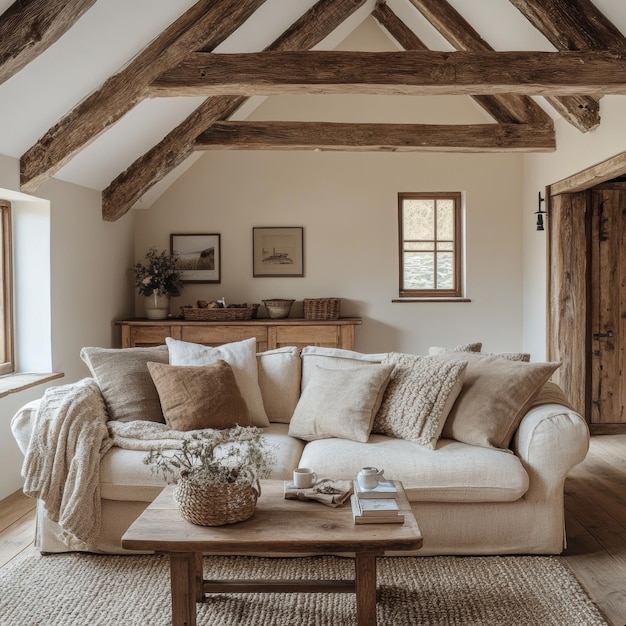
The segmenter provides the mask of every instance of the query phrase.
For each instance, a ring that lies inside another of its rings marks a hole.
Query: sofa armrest
[[[535,406],[529,410],[522,420],[513,440],[513,450],[520,459],[530,476],[532,489],[539,488],[549,492],[555,489],[562,490],[563,479],[573,467],[584,460],[589,447],[589,430],[586,422],[580,414],[563,405],[550,403]]]
[[[26,454],[32,433],[37,412],[42,399],[38,399],[30,402],[23,406],[13,417],[10,424],[12,433],[22,453]]]

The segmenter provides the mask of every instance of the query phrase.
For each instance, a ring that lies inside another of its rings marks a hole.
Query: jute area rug
[[[607,624],[571,573],[553,557],[400,557],[378,559],[378,624],[382,626],[455,625],[593,626]],[[18,559],[0,570],[0,623],[4,626],[166,626],[171,623],[168,560],[162,556],[108,556],[84,554],[42,555],[35,553]],[[198,606],[198,626],[232,626],[236,625],[325,626],[353,625],[355,621],[355,598],[353,594],[271,594],[218,595]],[[353,578],[352,559],[326,556],[306,558],[204,557],[204,578]]]

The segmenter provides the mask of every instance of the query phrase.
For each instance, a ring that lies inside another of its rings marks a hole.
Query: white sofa
[[[384,468],[386,477],[402,481],[425,539],[420,555],[559,554],[565,543],[563,500],[564,479],[570,469],[585,458],[588,446],[588,428],[583,418],[569,407],[557,386],[544,381],[546,369],[535,382],[540,388],[523,398],[522,413],[516,418],[506,449],[455,440],[446,435],[446,424],[439,424],[433,440],[433,449],[412,440],[369,431],[364,441],[316,432],[309,441],[289,434],[291,417],[298,412],[299,428],[310,413],[298,402],[321,368],[332,372],[377,366],[391,355],[364,355],[347,351],[310,347],[304,349],[284,348],[256,355],[254,372],[268,424],[263,432],[278,452],[272,478],[289,479],[296,466],[311,467],[319,476],[352,479],[363,465]],[[143,463],[146,452],[113,445],[102,457],[98,470],[101,501],[101,525],[95,541],[84,549],[96,552],[124,553],[119,543],[124,532],[160,491],[164,482]],[[83,355],[105,399],[110,418],[121,409],[113,404],[121,386],[132,395],[137,382],[123,367],[111,368],[111,364],[134,353],[145,359],[168,363],[166,348],[114,350],[90,349],[97,352]],[[496,357],[459,352],[425,359],[429,364],[435,358],[463,364],[463,378],[451,394],[444,411],[456,412],[471,391],[478,388],[475,375],[485,363],[502,363],[526,373],[534,364],[509,362]],[[64,541],[61,526],[50,520],[40,500],[37,509],[36,546],[43,552],[60,552],[76,549]],[[12,419],[12,431],[23,453],[27,452],[41,400],[25,405]],[[351,391],[347,389],[337,396],[339,409],[350,402]],[[250,405],[250,382],[237,377],[243,393]],[[120,410],[132,413],[121,418],[123,423],[136,418],[127,404]],[[495,393],[496,404],[514,394],[500,391]],[[187,365],[185,352],[173,366]],[[384,397],[379,393],[374,409],[378,412]],[[330,411],[327,405],[319,410],[325,419]],[[148,401],[140,395],[134,399],[147,405]],[[102,371],[115,372],[107,379]],[[263,423],[263,415],[252,418]],[[197,351],[218,349],[198,347]],[[333,416],[341,422],[346,416]],[[172,345],[168,361],[172,363]]]

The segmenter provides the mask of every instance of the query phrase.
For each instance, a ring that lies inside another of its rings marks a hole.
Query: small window
[[[12,282],[13,278],[12,267],[12,241],[11,218],[11,205],[8,201],[0,200],[0,240],[2,247],[0,258],[0,375],[10,374],[14,371],[13,356],[13,334],[12,311]]]
[[[400,280],[399,297],[458,298],[463,296],[461,193],[402,193],[398,194],[399,204]]]

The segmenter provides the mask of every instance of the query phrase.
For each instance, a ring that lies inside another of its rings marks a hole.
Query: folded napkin
[[[304,489],[296,487],[292,481],[285,481],[284,486],[284,495],[285,499],[296,499],[306,501],[312,500],[320,502],[328,506],[337,507],[343,504],[349,497],[352,492],[353,484],[351,480],[334,480],[325,478],[318,480],[312,487]]]

